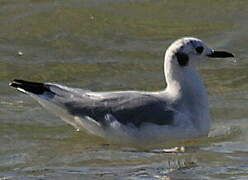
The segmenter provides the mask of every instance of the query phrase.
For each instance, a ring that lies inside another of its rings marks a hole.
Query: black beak
[[[223,58],[234,57],[234,55],[228,52],[222,51],[212,51],[211,53],[207,55],[208,57],[215,58]]]

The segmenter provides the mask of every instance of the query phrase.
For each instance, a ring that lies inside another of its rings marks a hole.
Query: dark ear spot
[[[187,66],[189,61],[189,58],[187,54],[179,52],[178,52],[174,55],[176,55],[178,63],[180,66]]]
[[[197,53],[200,54],[203,52],[204,48],[201,46],[199,46],[195,48]]]

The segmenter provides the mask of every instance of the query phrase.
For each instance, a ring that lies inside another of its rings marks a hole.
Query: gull
[[[48,83],[32,82],[15,79],[9,85],[37,100],[42,106],[53,113],[57,116],[77,129],[78,131],[83,129],[87,132],[94,135],[103,137],[110,141],[138,145],[149,145],[166,143],[172,141],[189,139],[207,136],[211,125],[211,119],[209,113],[208,100],[207,93],[201,78],[196,71],[196,66],[208,58],[220,58],[235,57],[231,53],[223,51],[216,51],[208,47],[202,40],[191,37],[184,37],[173,42],[166,51],[164,59],[164,71],[167,87],[163,90],[154,92],[136,91],[121,91],[99,92],[93,92],[89,90],[68,87],[54,83]]]

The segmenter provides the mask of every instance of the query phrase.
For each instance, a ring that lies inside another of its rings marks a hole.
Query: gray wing
[[[160,125],[168,125],[173,123],[174,111],[169,109],[164,101],[152,95],[139,92],[135,91],[131,91],[127,92],[123,91],[123,92],[96,93],[85,93],[80,95],[75,98],[71,99],[66,99],[61,104],[70,114],[81,117],[88,116],[100,123],[104,125],[107,124],[106,121],[108,115],[112,116],[118,121],[123,124],[128,124],[130,123],[137,127],[138,127],[144,123],[152,123]]]

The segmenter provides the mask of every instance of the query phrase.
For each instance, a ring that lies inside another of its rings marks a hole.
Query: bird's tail
[[[15,79],[10,83],[9,84],[10,86],[17,89],[18,90],[26,94],[28,93],[32,93],[38,95],[44,94],[46,92],[54,93],[43,83],[35,82],[26,81],[22,80]]]
[[[68,92],[66,88],[66,87],[54,84],[45,83],[33,82],[15,79],[15,80],[8,84],[12,87],[25,94],[29,95],[36,100],[46,109],[59,117],[60,117],[69,124],[73,126],[77,129],[81,128],[80,127],[79,123],[77,123],[74,119],[74,117],[70,115],[64,107],[63,105],[64,101],[66,102],[66,97],[64,100],[64,97],[62,96],[69,97]]]

